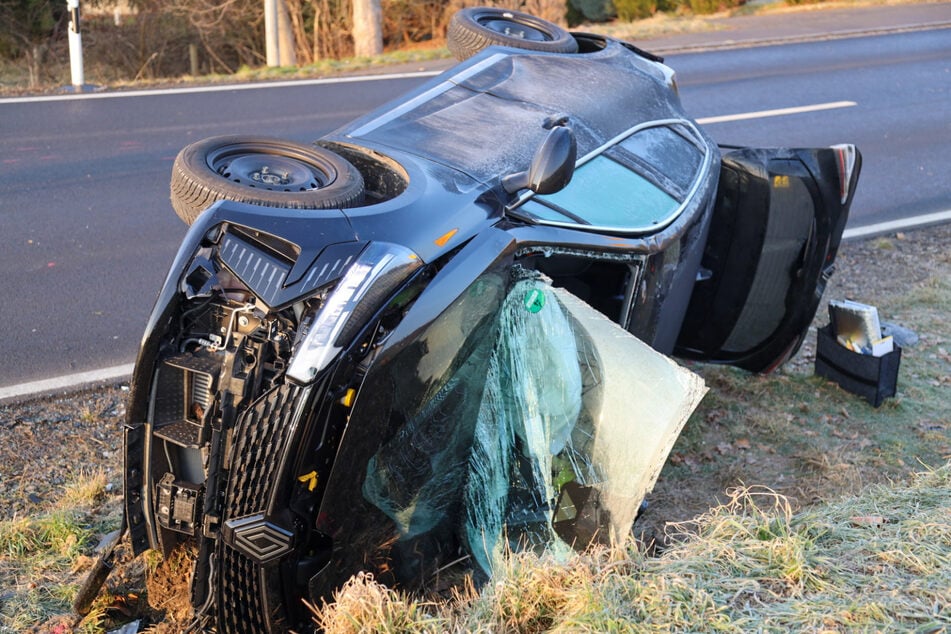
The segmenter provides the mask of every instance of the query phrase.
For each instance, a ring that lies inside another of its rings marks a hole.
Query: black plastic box
[[[818,330],[815,366],[815,374],[832,380],[845,390],[863,397],[874,407],[879,407],[885,398],[891,397],[896,394],[897,379],[901,356],[901,348],[896,344],[892,352],[879,357],[854,352],[839,344],[833,334],[831,326],[826,326]]]

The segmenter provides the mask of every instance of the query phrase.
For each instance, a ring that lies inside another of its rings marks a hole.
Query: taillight
[[[856,165],[857,151],[855,146],[851,144],[839,144],[831,147],[835,154],[838,168],[840,195],[840,203],[845,204],[851,193],[850,189],[852,181],[852,176]]]

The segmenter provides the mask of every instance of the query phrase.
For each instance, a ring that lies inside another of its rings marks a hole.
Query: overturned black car
[[[860,154],[850,144],[819,149],[720,148],[681,110],[674,74],[661,60],[622,41],[564,30],[523,13],[481,8],[460,11],[449,30],[450,46],[464,61],[410,94],[307,146],[264,138],[218,137],[187,146],[176,160],[171,187],[175,211],[191,225],[149,320],[134,374],[125,435],[125,524],[136,552],[192,545],[197,552],[191,589],[197,627],[224,632],[305,631],[310,621],[302,599],[320,600],[359,570],[371,570],[384,581],[414,588],[453,562],[484,579],[500,546],[566,548],[623,537],[683,423],[704,390],[662,355],[732,364],[757,372],[772,370],[795,353],[804,337],[834,262],[860,166]]]

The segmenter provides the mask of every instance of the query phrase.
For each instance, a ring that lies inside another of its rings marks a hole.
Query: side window
[[[539,202],[555,211],[575,217],[580,223],[600,227],[617,227],[630,228],[655,225],[667,218],[679,207],[680,202],[652,181],[606,154],[601,154],[576,170],[570,184],[561,191],[551,195],[535,197]]]

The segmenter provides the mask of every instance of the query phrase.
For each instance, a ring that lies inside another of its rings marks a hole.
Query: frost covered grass
[[[67,613],[76,590],[77,570],[87,558],[85,554],[98,541],[96,536],[103,528],[90,511],[103,499],[107,477],[100,471],[90,475],[80,477],[64,486],[59,501],[45,512],[34,516],[15,517],[0,521],[0,632],[21,632],[46,621],[49,615]],[[97,615],[92,615],[86,625],[74,631],[96,631]]]
[[[512,555],[490,583],[478,593],[470,590],[441,603],[422,603],[384,587],[368,576],[356,577],[337,593],[335,601],[316,610],[315,620],[330,634],[357,632],[431,631],[480,632],[801,631],[901,631],[942,632],[951,628],[951,469],[951,465],[914,475],[908,483],[875,485],[860,495],[795,513],[786,498],[762,487],[732,490],[729,501],[688,522],[671,526],[676,541],[658,557],[646,556],[642,547],[634,543],[623,549],[600,549],[574,556],[566,564],[529,554]]]

